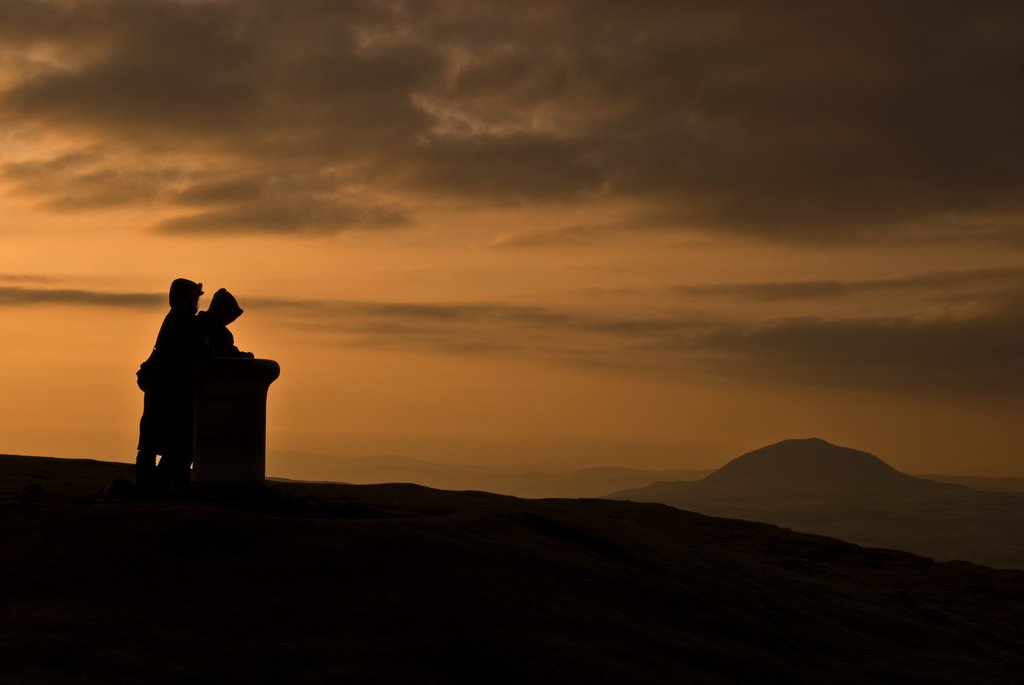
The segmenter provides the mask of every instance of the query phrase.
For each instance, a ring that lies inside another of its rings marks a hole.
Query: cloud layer
[[[167,300],[165,295],[147,293],[126,293],[97,291],[84,289],[35,288],[14,286],[0,286],[0,306],[59,305],[84,306],[100,306],[138,308],[159,306]]]
[[[866,289],[916,293],[923,302],[947,305],[895,316],[746,318],[711,317],[668,307],[659,317],[491,302],[437,303],[244,297],[247,316],[271,320],[309,336],[327,336],[334,343],[374,349],[400,349],[445,354],[507,356],[602,368],[619,373],[655,374],[675,381],[701,371],[732,380],[823,387],[852,387],[971,397],[1017,398],[1024,377],[1024,271],[1008,268],[923,274],[896,279],[845,284],[839,291],[801,282],[771,284],[724,284],[707,290],[702,297],[717,297],[722,293],[789,299],[793,293],[831,296]],[[150,310],[165,306],[164,294],[103,292],[94,290],[0,286],[0,306],[53,305],[125,307]],[[944,289],[950,283],[971,284]]]
[[[315,233],[413,224],[419,209],[437,202],[500,206],[525,203],[636,207],[634,218],[620,227],[724,231],[783,241],[823,243],[979,240],[1024,244],[1024,141],[1018,130],[1024,115],[1024,8],[1018,2],[749,2],[745,0],[627,3],[535,0],[513,3],[441,0],[414,3],[310,0],[281,3],[245,0],[68,1],[6,0],[0,7],[0,119],[4,126],[87,138],[87,148],[2,168],[17,190],[61,211],[157,202],[173,213],[160,231]],[[538,233],[513,237],[506,246],[548,245],[552,236]],[[575,230],[553,239],[585,239],[586,230]]]

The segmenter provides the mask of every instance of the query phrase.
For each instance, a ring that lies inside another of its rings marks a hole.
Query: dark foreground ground
[[[1024,572],[993,570],[960,562],[938,564],[906,553],[869,549],[756,523],[705,517],[660,505],[596,500],[524,500],[481,493],[437,491],[410,485],[336,485],[274,484],[250,492],[194,491],[186,498],[150,502],[102,497],[100,491],[114,476],[131,476],[124,464],[0,456],[0,683],[337,683],[1013,683],[1024,673]]]

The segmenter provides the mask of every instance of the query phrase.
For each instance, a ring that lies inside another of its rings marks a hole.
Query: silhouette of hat
[[[216,291],[211,299],[210,305],[208,311],[219,314],[232,321],[242,314],[244,310],[239,306],[235,297],[223,287]]]
[[[197,283],[185,278],[179,278],[172,281],[169,291],[169,302],[172,307],[179,302],[187,302],[202,295],[203,292],[201,283]]]

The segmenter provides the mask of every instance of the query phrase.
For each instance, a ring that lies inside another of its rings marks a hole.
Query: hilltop
[[[898,497],[958,493],[963,493],[966,488],[911,476],[896,470],[874,455],[859,450],[835,445],[819,438],[785,440],[742,455],[729,462],[700,481],[700,488],[744,490],[765,497],[800,495],[813,495],[823,497],[862,497],[866,492],[881,497]]]
[[[660,503],[712,515],[767,522],[805,532],[829,535],[860,544],[906,550],[943,560],[966,560],[1005,568],[1024,568],[1024,542],[1018,534],[1024,524],[1024,493],[979,491],[961,484],[940,482],[899,472],[874,455],[815,438],[786,440],[743,454],[699,481],[661,481],[639,488],[623,490],[607,495],[611,499]]]
[[[1024,574],[959,563],[936,563],[910,554],[866,548],[757,523],[713,518],[660,505],[598,500],[525,500],[479,492],[440,491],[407,484],[341,485],[278,483],[247,489],[197,488],[176,499],[149,501],[103,497],[98,493],[111,478],[131,473],[125,464],[0,456],[0,536],[4,549],[0,585],[8,590],[0,633],[0,680],[7,682],[354,682],[875,683],[895,682],[984,683],[1013,681],[1024,667]]]
[[[965,494],[972,490],[965,486],[938,482],[908,475],[896,470],[874,455],[859,450],[835,445],[818,438],[786,440],[743,454],[700,480],[659,481],[648,486],[615,492],[613,497],[635,499],[639,501],[662,501],[661,497],[734,499],[765,500],[778,499],[816,501],[869,497],[878,499]]]

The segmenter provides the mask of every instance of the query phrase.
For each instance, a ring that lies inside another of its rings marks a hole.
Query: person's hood
[[[230,292],[223,288],[220,288],[214,294],[208,308],[208,313],[228,322],[231,322],[238,318],[244,311],[238,304],[237,300]]]
[[[171,284],[169,291],[169,303],[172,308],[177,304],[189,303],[203,294],[202,284],[183,278],[177,278]]]

